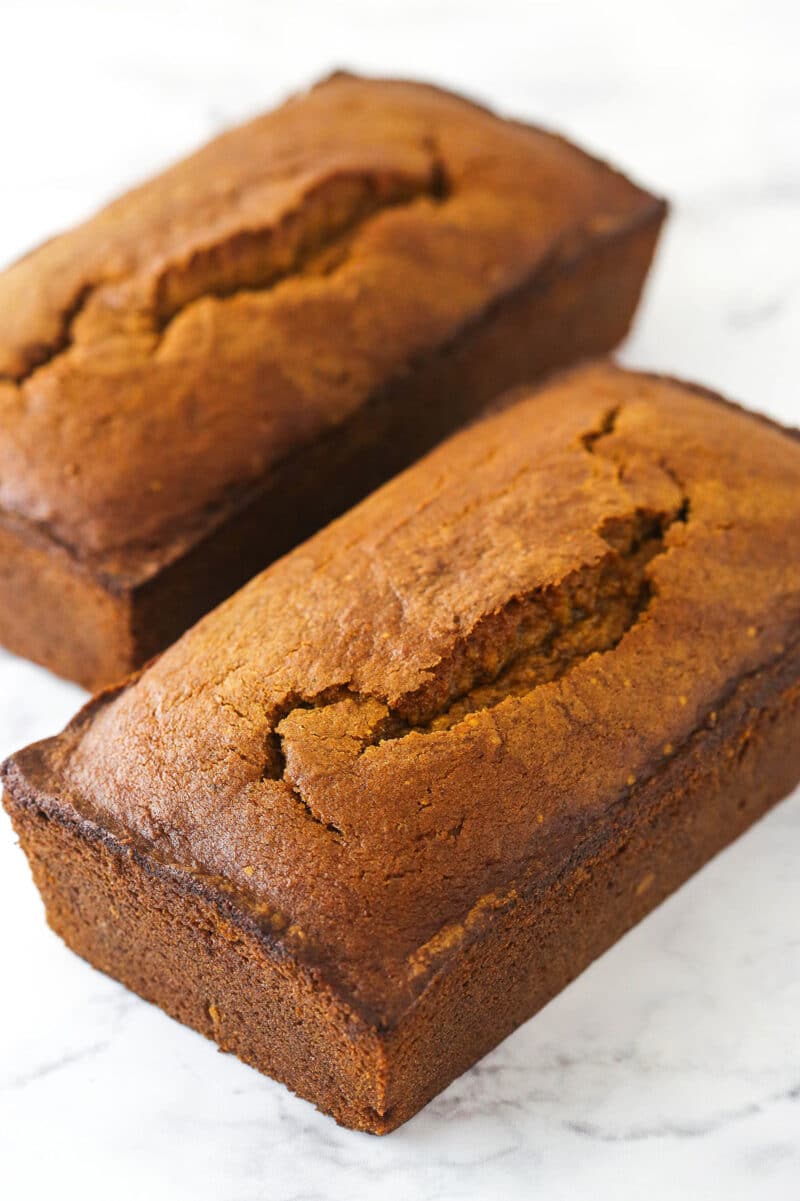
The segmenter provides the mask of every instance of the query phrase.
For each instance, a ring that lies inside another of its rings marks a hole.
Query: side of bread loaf
[[[800,775],[800,441],[790,433],[689,386],[599,365],[573,372],[453,438],[228,599],[134,680],[94,700],[62,735],[19,754],[6,768],[6,799],[57,932],[92,962],[352,1126],[384,1132],[397,1125],[536,1009],[649,909],[793,786]]]
[[[84,225],[36,250],[0,276],[0,540],[7,569],[0,573],[0,641],[90,686],[107,682],[161,649],[215,602],[468,419],[499,391],[552,367],[609,349],[624,335],[635,307],[664,213],[664,204],[558,137],[496,117],[473,104],[428,86],[337,75],[277,110],[224,135],[178,165],[115,202]]]

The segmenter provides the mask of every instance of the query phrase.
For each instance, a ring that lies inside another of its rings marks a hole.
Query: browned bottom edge
[[[48,816],[34,805],[15,802],[6,790],[4,800],[44,901],[49,925],[78,955],[171,1015],[311,1101],[343,1125],[371,1131],[381,1126],[385,1080],[383,1048],[378,1037],[349,1014],[314,975],[275,955],[263,941],[224,916],[217,905],[200,891],[175,887],[167,873],[116,840],[59,814]]]
[[[87,571],[76,565],[67,551],[42,537],[31,537],[7,522],[0,524],[0,645],[90,689],[124,676],[133,662],[132,602],[130,593],[112,594]]]
[[[388,1079],[386,1120],[393,1128],[409,1118],[453,1080],[553,998],[600,955],[795,787],[800,779],[800,652],[796,649],[779,667],[745,680],[715,716],[716,724],[697,733],[666,767],[609,813],[601,836],[577,854],[558,880],[535,898],[521,896],[494,912],[487,932],[450,959],[386,1040]]]
[[[44,900],[50,925],[80,955],[149,1000],[353,1128],[384,1134],[407,1120],[443,1088],[549,1000],[611,944],[794,786],[800,776],[800,653],[796,651],[777,666],[744,680],[719,712],[715,724],[697,733],[666,767],[611,812],[600,833],[545,890],[520,884],[507,903],[433,975],[422,992],[386,1029],[373,1028],[350,1011],[313,972],[278,954],[265,940],[187,878],[185,883],[121,842],[58,809],[47,814],[20,770],[12,768],[4,798]]]

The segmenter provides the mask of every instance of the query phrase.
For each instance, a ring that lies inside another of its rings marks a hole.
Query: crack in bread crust
[[[379,744],[452,729],[474,713],[530,694],[535,687],[558,680],[592,655],[611,653],[647,611],[655,593],[648,565],[667,550],[666,535],[675,523],[687,524],[691,502],[685,493],[671,510],[655,511],[637,507],[631,514],[606,519],[597,530],[609,549],[596,563],[576,569],[561,582],[512,599],[502,610],[485,615],[468,634],[457,637],[423,686],[388,705],[385,698],[359,692],[346,685],[334,685],[311,697],[291,697],[275,709],[267,739],[267,757],[260,778],[285,782],[310,818],[341,837],[339,825],[319,818],[300,783],[303,770],[303,746],[308,738],[349,740],[360,755]],[[602,440],[613,434],[620,408],[608,411],[598,426],[579,440],[588,454],[603,453]],[[659,467],[677,487],[676,474],[659,463]],[[617,472],[624,473],[624,462],[616,461]]]
[[[238,293],[267,291],[286,280],[311,275],[329,276],[346,262],[354,241],[378,216],[391,209],[411,206],[420,201],[442,203],[451,196],[443,161],[432,155],[427,175],[416,177],[399,172],[340,172],[318,184],[305,195],[302,206],[291,210],[277,224],[237,232],[219,242],[200,247],[186,261],[172,263],[158,278],[154,298],[155,320],[163,337],[166,327],[198,300],[229,297]]]
[[[150,354],[163,349],[172,325],[194,305],[204,300],[229,298],[243,292],[268,292],[283,282],[304,277],[333,275],[347,260],[354,240],[377,218],[388,210],[420,202],[443,203],[451,193],[443,161],[431,147],[429,169],[417,176],[403,171],[339,171],[317,182],[307,191],[300,206],[294,206],[277,221],[236,230],[193,247],[186,256],[174,255],[162,269],[147,268],[123,278],[113,274],[83,284],[63,312],[58,336],[49,343],[27,348],[28,368],[15,375],[0,375],[0,380],[23,387],[35,372],[42,371],[75,347],[108,338],[134,336]]]

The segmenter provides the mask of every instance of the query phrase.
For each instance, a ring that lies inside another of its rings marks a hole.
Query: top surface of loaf
[[[188,633],[120,694],[101,699],[64,734],[17,761],[38,791],[146,847],[157,858],[231,890],[291,954],[318,963],[353,1005],[388,1020],[446,956],[516,891],[543,884],[638,786],[661,770],[714,715],[739,680],[779,658],[800,634],[800,442],[779,428],[682,385],[599,365],[576,372],[460,434],[261,575]]]
[[[482,108],[429,86],[337,75],[274,111],[220,137],[175,167],[116,201],[85,224],[45,244],[0,276],[0,510],[44,533],[96,570],[130,583],[145,578],[195,540],[275,463],[351,415],[386,381],[399,376],[415,358],[446,343],[493,302],[551,264],[652,214],[658,203],[614,172],[553,135],[496,117]]]

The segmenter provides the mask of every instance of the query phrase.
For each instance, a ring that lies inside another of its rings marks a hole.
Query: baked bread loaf
[[[262,574],[197,625],[143,673],[92,701],[61,736],[27,749],[5,766],[6,801],[56,932],[90,962],[351,1126],[382,1133],[401,1123],[556,993],[621,934],[791,788],[800,776],[800,442],[792,434],[685,385],[597,365],[578,371],[461,433]]]
[[[497,392],[548,368],[612,348],[628,328],[664,213],[665,205],[557,136],[511,122],[433,87],[337,75],[273,112],[222,136],[179,165],[120,199],[82,226],[40,247],[0,277],[0,642],[90,687],[108,683],[163,648],[211,606],[469,418]]]

